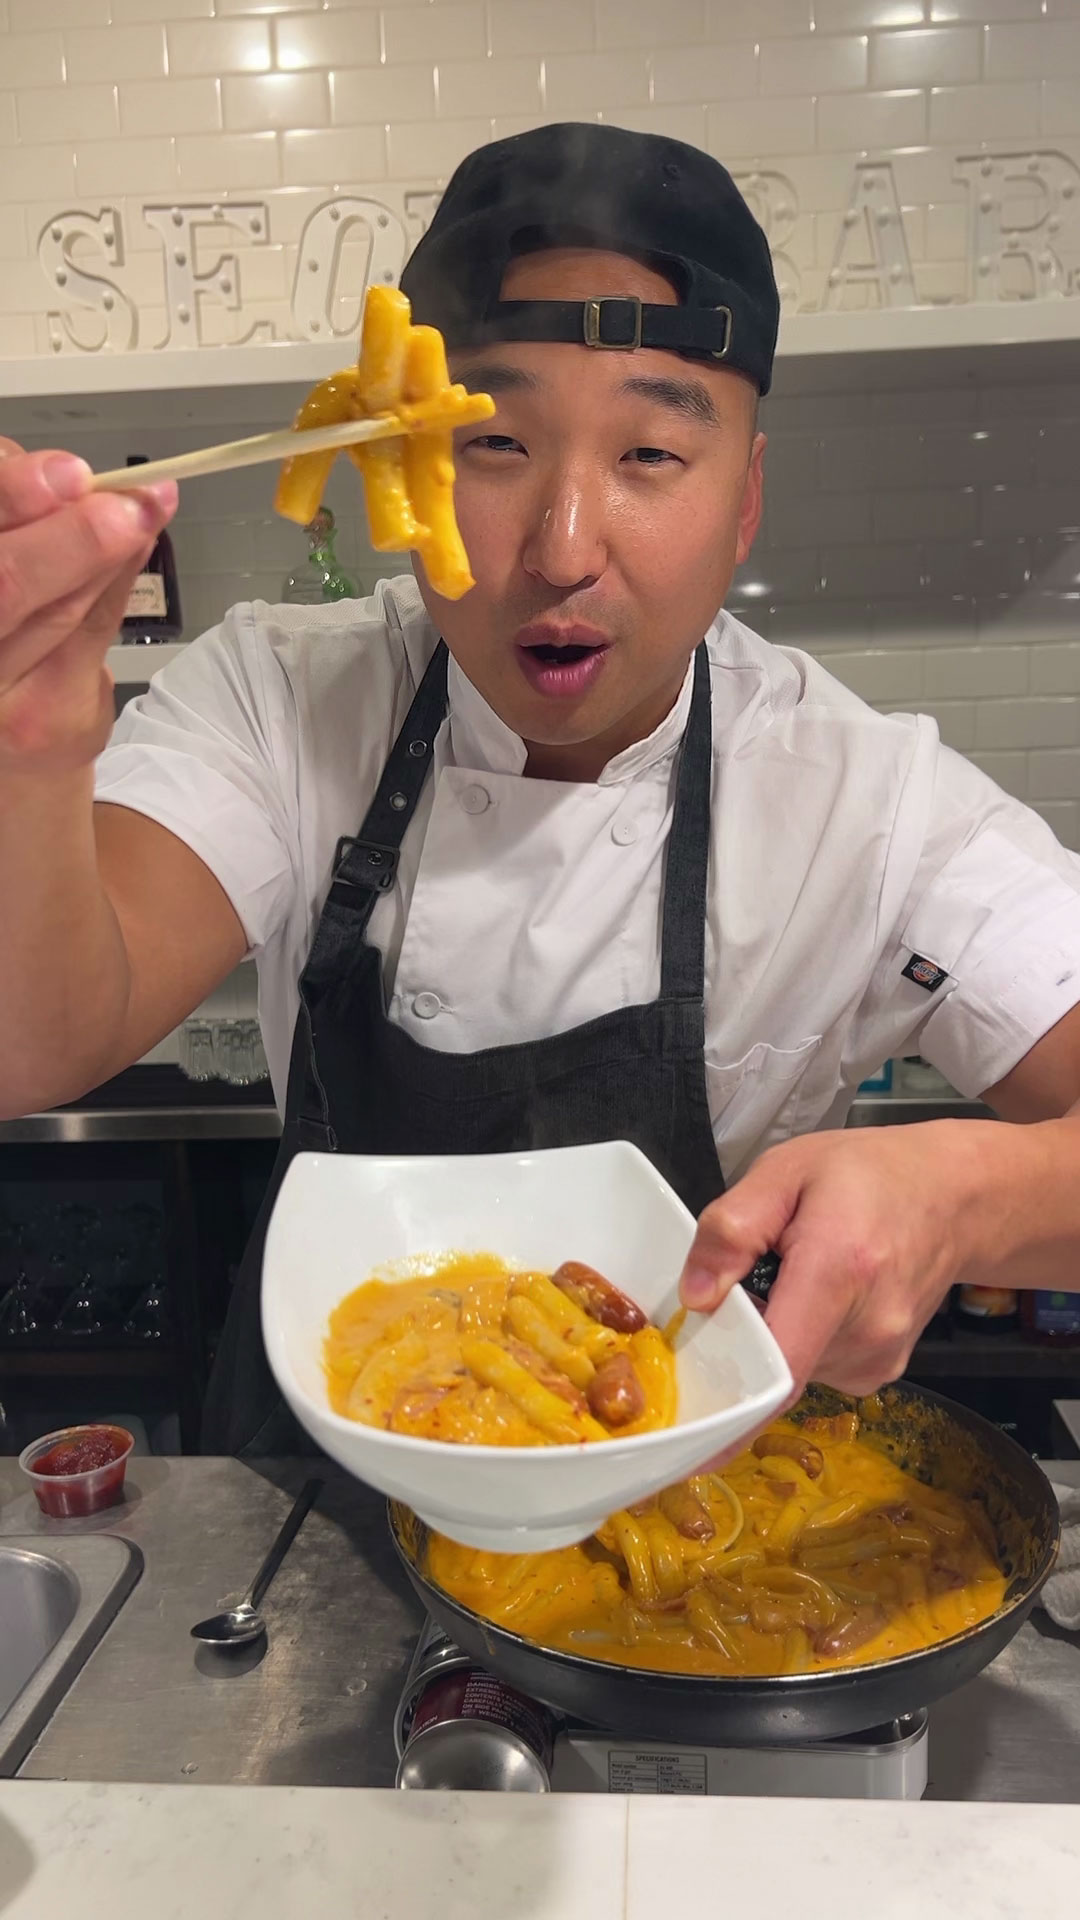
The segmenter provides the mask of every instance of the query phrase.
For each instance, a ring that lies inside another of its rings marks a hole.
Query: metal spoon
[[[325,1485],[321,1479],[313,1478],[305,1483],[246,1596],[237,1606],[201,1621],[190,1629],[192,1637],[221,1646],[236,1646],[248,1644],[266,1632],[265,1623],[258,1608],[308,1512]]]

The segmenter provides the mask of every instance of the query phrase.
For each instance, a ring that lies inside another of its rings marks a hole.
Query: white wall
[[[243,254],[244,312],[289,337],[299,218],[323,192],[351,187],[418,209],[463,154],[485,139],[546,119],[596,116],[697,141],[732,165],[771,227],[788,311],[874,303],[882,288],[836,269],[857,166],[868,155],[891,163],[917,301],[953,304],[984,296],[1080,296],[1080,198],[1069,168],[1080,161],[1080,0],[543,0],[430,0],[428,5],[277,4],[277,0],[0,0],[0,357],[51,353],[47,311],[57,303],[36,256],[40,230],[64,208],[117,208],[126,241],[120,278],[139,308],[140,346],[157,346],[166,330],[160,243],[140,218],[144,200],[258,198],[269,206],[269,242]],[[764,535],[731,604],[768,635],[809,645],[875,704],[934,711],[946,738],[1043,811],[1065,839],[1080,847],[1080,347],[1074,383],[869,392],[854,365],[851,393],[779,397],[767,406],[769,495]],[[231,597],[274,592],[299,553],[296,535],[268,515],[266,478],[254,471],[190,490],[177,536],[189,632],[209,622]],[[971,161],[983,152],[1017,156],[1007,219],[996,172],[985,176],[986,197],[1016,237],[988,257],[977,252]],[[336,485],[344,557],[372,572],[346,475]],[[148,424],[137,443],[97,435],[85,448],[96,461],[174,448]],[[207,346],[239,324],[227,310],[207,310]]]

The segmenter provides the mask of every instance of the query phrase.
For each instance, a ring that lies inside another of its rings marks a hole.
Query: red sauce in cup
[[[40,1475],[52,1476],[80,1474],[109,1464],[127,1451],[126,1438],[122,1438],[117,1430],[97,1427],[74,1439],[59,1442],[33,1462],[33,1471]]]
[[[49,1438],[53,1443],[36,1453],[40,1442],[26,1449],[19,1461],[33,1483],[38,1506],[46,1515],[59,1519],[83,1517],[113,1505],[122,1498],[127,1458],[133,1447],[132,1435],[122,1428],[104,1425],[72,1428]]]

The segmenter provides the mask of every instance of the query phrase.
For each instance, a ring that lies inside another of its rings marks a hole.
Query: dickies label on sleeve
[[[921,955],[913,953],[907,964],[902,969],[902,975],[911,980],[929,993],[936,991],[948,978],[947,971]]]

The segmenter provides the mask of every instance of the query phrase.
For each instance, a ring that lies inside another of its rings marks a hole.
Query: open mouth
[[[557,666],[573,665],[593,654],[603,651],[603,647],[580,644],[557,645],[544,643],[527,646],[525,650],[536,660],[544,665]]]
[[[527,628],[519,638],[515,650],[524,675],[534,690],[546,696],[558,698],[578,697],[590,688],[602,670],[610,644],[600,633],[596,638],[577,636],[562,641],[534,628],[531,633]]]

